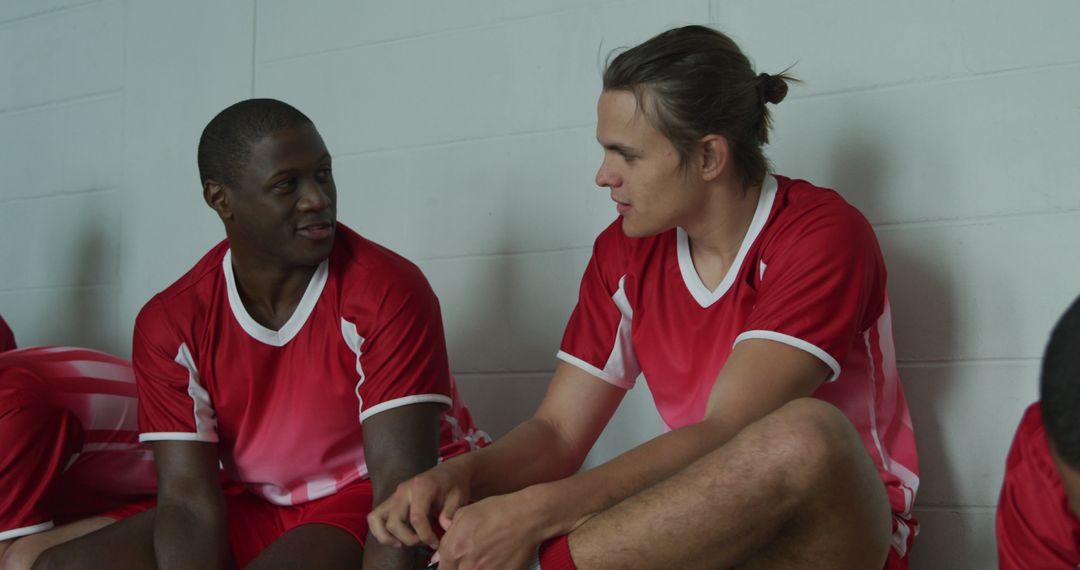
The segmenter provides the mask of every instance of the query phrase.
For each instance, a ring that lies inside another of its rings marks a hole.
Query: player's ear
[[[712,181],[718,179],[728,166],[730,157],[730,146],[727,140],[722,136],[710,133],[701,139],[699,149],[700,173],[704,181]]]
[[[230,219],[232,215],[228,193],[226,190],[225,185],[212,179],[208,179],[203,182],[203,197],[208,206],[217,212],[219,216],[222,220]]]

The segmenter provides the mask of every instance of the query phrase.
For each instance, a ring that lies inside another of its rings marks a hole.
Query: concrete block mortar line
[[[104,2],[104,0],[89,0],[78,3],[49,9],[4,20],[0,20],[0,31],[7,27],[19,24],[28,20],[44,17],[82,8],[90,4],[99,4]]]
[[[927,360],[923,359],[916,359],[908,360],[898,359],[897,364],[900,369],[909,368],[913,369],[924,368],[941,368],[957,366],[976,366],[1022,364],[1038,364],[1042,359],[1038,357],[1006,357],[1004,358],[980,358]]]
[[[111,187],[85,189],[69,191],[53,192],[39,195],[15,197],[13,198],[0,199],[0,204],[8,204],[70,197],[81,196],[92,194],[114,192],[119,188],[110,186]]]
[[[955,227],[988,225],[1001,221],[1023,220],[1028,218],[1058,216],[1070,216],[1080,213],[1080,208],[1056,208],[1018,212],[979,215],[967,217],[958,217],[878,223],[872,224],[876,232],[885,232],[899,230],[944,227]]]
[[[446,35],[474,32],[480,30],[495,28],[524,21],[568,14],[592,8],[590,7],[577,7],[511,18],[483,24],[462,26],[407,36],[330,48],[309,52],[301,53],[279,58],[258,60],[257,63],[265,65],[271,65],[293,61],[301,59],[384,45],[413,41]],[[627,3],[634,0],[615,0],[604,3],[601,7]]]
[[[32,113],[55,108],[60,108],[106,99],[123,93],[123,87],[110,88],[112,89],[103,90],[75,96],[49,100],[44,101],[33,104],[0,109],[0,120],[9,117]]]
[[[14,287],[10,288],[0,287],[0,295],[11,293],[17,293],[39,291],[56,291],[71,290],[104,289],[116,286],[118,282],[108,281],[110,282],[91,283],[87,284],[67,285],[33,286],[23,287]]]

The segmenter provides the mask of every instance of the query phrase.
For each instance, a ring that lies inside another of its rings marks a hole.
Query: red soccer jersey
[[[0,317],[0,352],[3,352],[13,350],[17,347],[14,335],[9,327],[2,317]]]
[[[633,239],[624,235],[619,218],[598,237],[582,282],[579,300],[566,329],[559,357],[618,387],[630,388],[642,371],[668,430],[702,421],[709,393],[735,344],[746,339],[769,339],[808,351],[828,365],[833,375],[813,395],[839,407],[858,429],[885,482],[895,517],[893,546],[903,556],[918,525],[910,513],[919,481],[914,436],[904,395],[896,369],[889,307],[885,289],[886,271],[876,238],[865,218],[833,191],[817,188],[804,181],[769,176],[764,183],[755,214],[736,259],[721,284],[712,292],[701,282],[691,259],[687,234],[679,228],[649,238]]]
[[[332,255],[318,267],[292,317],[277,331],[266,329],[249,316],[236,289],[227,241],[213,248],[185,276],[147,303],[137,318],[133,359],[139,388],[141,441],[178,440],[218,442],[226,474],[275,505],[297,504],[332,494],[349,483],[367,476],[361,422],[379,412],[414,403],[433,402],[448,406],[442,421],[440,454],[443,458],[465,451],[487,436],[474,430],[468,411],[461,405],[449,369],[438,301],[420,270],[403,258],[338,224]]]
[[[129,362],[97,351],[73,348],[41,347],[10,351],[0,355],[0,460],[0,541],[48,530],[57,521],[96,514],[151,495],[157,490],[153,459],[148,447],[138,443],[136,387]]]
[[[998,505],[996,527],[1000,569],[1007,570],[1037,568],[1080,568],[1080,522],[1070,509],[1066,493],[1051,455],[1042,420],[1040,403],[1035,403],[1028,408],[1021,421],[1007,459],[1004,480]]]

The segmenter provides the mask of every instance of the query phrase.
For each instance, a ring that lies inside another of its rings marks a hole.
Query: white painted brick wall
[[[531,412],[541,398],[594,236],[614,218],[606,193],[591,184],[601,153],[593,138],[600,67],[609,50],[683,23],[710,23],[734,36],[763,70],[775,72],[797,62],[794,73],[804,80],[775,111],[777,125],[769,153],[780,172],[837,188],[875,223],[890,270],[898,353],[920,447],[924,480],[917,507],[924,526],[913,555],[914,569],[993,568],[993,512],[1006,450],[1022,408],[1036,396],[1038,358],[1051,323],[1080,288],[1080,175],[1074,140],[1080,129],[1080,37],[1074,32],[1080,5],[1069,0],[1024,3],[1002,0],[795,3],[746,0],[478,0],[470,3],[258,0],[235,1],[11,0],[0,4],[0,244],[0,309],[24,344],[80,344],[128,354],[134,316],[146,299],[185,271],[224,232],[201,198],[195,162],[197,136],[208,119],[227,104],[255,95],[286,99],[312,116],[336,157],[340,220],[420,263],[442,301],[452,363],[477,418],[497,436]],[[632,391],[589,461],[593,465],[660,431],[647,390]]]

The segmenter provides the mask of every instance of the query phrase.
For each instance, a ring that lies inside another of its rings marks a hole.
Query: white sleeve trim
[[[556,355],[558,359],[573,365],[594,376],[605,382],[621,389],[628,390],[633,387],[633,382],[628,383],[620,383],[610,374],[590,364],[579,358],[560,350]]]
[[[733,347],[744,340],[755,339],[764,339],[782,343],[805,351],[821,360],[832,370],[832,375],[825,383],[834,382],[841,373],[840,364],[830,355],[819,347],[799,338],[773,331],[763,330],[750,330],[742,333],[734,340]]]
[[[42,532],[54,528],[54,522],[50,520],[46,522],[31,526],[18,528],[0,532],[0,541],[3,541]]]
[[[392,409],[413,404],[434,402],[442,404],[449,407],[452,403],[451,397],[439,394],[421,394],[419,395],[412,395],[396,399],[383,402],[368,409],[362,412],[359,417],[362,422],[374,415]]]
[[[182,441],[195,441],[211,443],[217,443],[218,441],[216,434],[210,433],[169,432],[168,432],[148,432],[139,435],[139,441],[142,443],[158,441],[167,441],[171,440]]]

